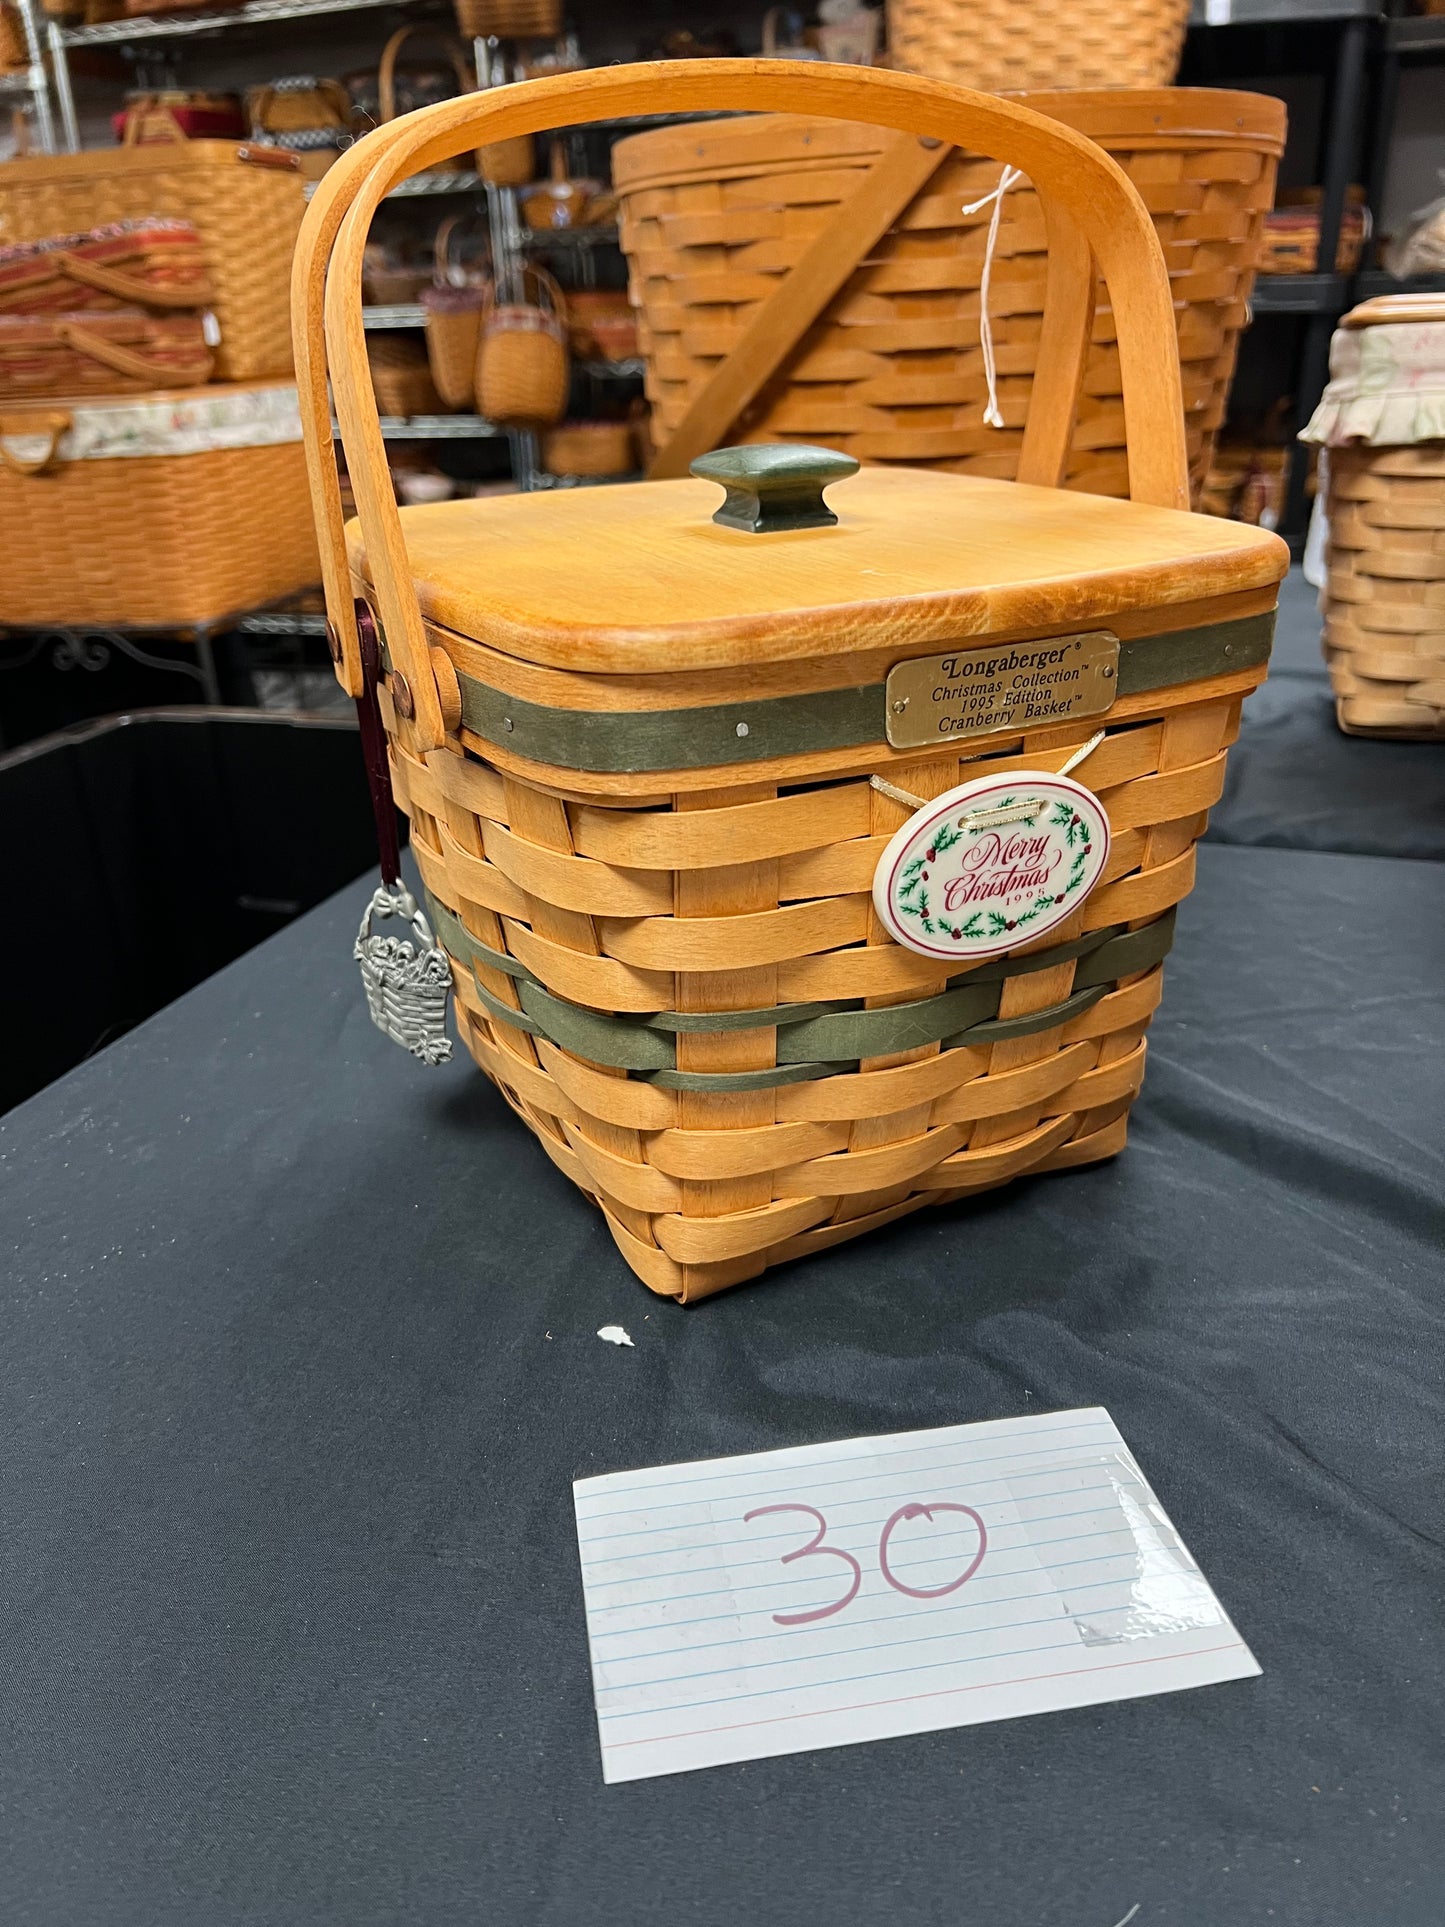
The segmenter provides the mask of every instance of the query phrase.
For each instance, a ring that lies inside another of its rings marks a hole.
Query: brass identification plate
[[[1117,695],[1118,638],[1105,630],[1081,634],[957,649],[947,654],[913,659],[894,666],[886,683],[886,730],[889,743],[898,748],[930,746],[986,734],[1019,730],[1108,710]]]

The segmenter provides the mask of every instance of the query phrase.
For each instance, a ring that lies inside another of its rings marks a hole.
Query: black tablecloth
[[[1337,728],[1328,674],[1322,658],[1316,593],[1295,568],[1282,586],[1269,681],[1246,702],[1239,740],[1230,755],[1225,792],[1211,819],[1210,840],[1258,846],[1445,859],[1445,747],[1437,743],[1412,743],[1347,737]]]
[[[0,1123],[11,1259],[0,1361],[5,1557],[0,1919],[48,1927],[412,1927],[916,1923],[1032,1927],[1179,1926],[1437,1927],[1445,1908],[1440,1591],[1441,869],[1423,861],[1212,846],[1184,909],[1130,1147],[1116,1162],[930,1213],[689,1311],[652,1298],[625,1272],[601,1225],[467,1063],[426,1072],[368,1027],[348,954],[364,888],[315,911]],[[569,1487],[578,1473],[1095,1403],[1107,1406],[1264,1669],[1262,1680],[605,1789],[598,1765]],[[598,1341],[605,1322],[628,1327],[635,1350]]]

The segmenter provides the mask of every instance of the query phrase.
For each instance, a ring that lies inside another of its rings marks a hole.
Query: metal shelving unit
[[[112,48],[122,53],[152,41],[212,36],[244,29],[264,29],[281,23],[396,7],[400,0],[245,0],[243,5],[212,13],[181,13],[107,21],[87,26],[67,26],[52,20],[47,26],[47,40],[67,152],[80,150],[79,130],[70,78],[69,51],[78,48]]]
[[[55,149],[55,130],[44,51],[35,0],[15,0],[26,46],[27,66],[23,69],[0,77],[0,97],[11,99],[28,99],[34,108],[36,143],[44,154],[52,154]]]
[[[1207,31],[1273,29],[1270,44],[1278,48],[1277,29],[1322,29],[1302,53],[1298,70],[1323,73],[1327,95],[1316,166],[1321,188],[1319,263],[1335,262],[1350,185],[1363,175],[1368,87],[1372,56],[1380,40],[1381,0],[1195,0],[1190,27]],[[1354,283],[1350,276],[1323,271],[1304,275],[1261,276],[1256,282],[1250,306],[1255,317],[1298,317],[1304,324],[1294,356],[1295,429],[1304,426],[1327,380],[1329,347],[1336,320],[1352,304]],[[1281,530],[1302,540],[1307,517],[1308,463],[1292,458]],[[1207,84],[1233,84],[1211,74]]]

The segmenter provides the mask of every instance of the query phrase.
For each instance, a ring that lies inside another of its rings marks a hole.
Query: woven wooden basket
[[[427,356],[434,385],[445,406],[458,409],[474,404],[477,359],[483,313],[489,290],[482,278],[468,279],[476,270],[464,270],[454,256],[466,217],[453,214],[439,225],[434,243],[434,281],[422,291]]]
[[[373,334],[368,341],[368,361],[378,409],[383,415],[402,418],[444,412],[445,405],[433,377],[427,346],[406,335]]]
[[[9,403],[37,398],[205,384],[213,370],[213,356],[206,342],[203,321],[199,315],[154,316],[134,309],[95,312],[0,315],[0,401]]]
[[[542,269],[529,265],[525,274],[538,290],[540,303],[488,301],[482,319],[476,370],[476,397],[479,414],[496,424],[521,427],[558,422],[566,411],[570,366],[567,344],[567,303],[556,281]]]
[[[1160,88],[1172,81],[1177,70],[1190,10],[1189,0],[1073,0],[1067,7],[1052,0],[897,0],[887,0],[889,51],[896,66],[924,75],[990,91],[1078,88]]]
[[[1321,602],[1338,722],[1348,734],[1445,739],[1445,298],[1427,291],[1371,298],[1344,314],[1331,342],[1329,383],[1300,440],[1321,446],[1328,567]]]
[[[455,0],[456,18],[461,35],[470,40],[494,37],[505,39],[554,39],[561,32],[562,14],[560,0]]]
[[[200,309],[213,300],[200,237],[190,222],[136,220],[73,235],[61,235],[0,250],[0,313],[36,314],[137,306],[149,309]]]
[[[630,426],[626,421],[573,421],[562,423],[546,431],[542,439],[543,466],[549,473],[566,476],[593,477],[624,475],[633,469],[632,438]]]
[[[0,170],[0,246],[77,232],[131,218],[158,215],[192,221],[201,237],[221,338],[217,353],[217,378],[239,380],[289,374],[293,362],[285,288],[305,203],[302,184],[287,156],[251,145],[179,138],[172,143],[150,142],[112,150],[11,161]]]
[[[1329,453],[1329,563],[1324,595],[1325,639],[1340,726],[1348,733],[1430,739],[1445,739],[1445,442],[1427,442],[1407,447],[1337,447]]]
[[[880,130],[810,118],[773,116],[650,132],[618,143],[612,158],[660,461],[653,473],[678,475],[701,449],[739,440],[819,441],[871,461],[900,462],[1006,478],[1015,475],[1038,354],[1047,260],[1040,202],[1026,183],[1005,196],[988,292],[1003,430],[984,421],[988,390],[980,327],[980,287],[991,208],[959,213],[998,185],[999,163],[950,152],[912,195],[906,174],[889,204],[865,206],[888,158]],[[1284,133],[1284,105],[1271,97],[1207,90],[1030,95],[1026,104],[1097,140],[1120,164],[1143,196],[1165,251],[1176,308],[1192,481],[1201,488],[1225,406]],[[1114,324],[1101,286],[1066,485],[1113,496],[1129,492]],[[746,378],[744,408],[708,411],[705,394],[735,348]],[[826,271],[798,312],[780,314],[801,274]],[[840,285],[828,269],[838,259],[857,263]],[[757,370],[776,370],[759,388]]]
[[[1167,277],[1143,207],[1116,169],[1066,130],[1011,104],[874,70],[704,60],[596,71],[425,110],[333,168],[309,212],[293,282],[301,387],[338,676],[365,697],[360,633],[380,630],[393,780],[454,977],[461,1038],[560,1169],[601,1206],[624,1259],[652,1290],[690,1302],[928,1205],[1111,1155],[1122,1145],[1173,926],[1246,693],[1262,676],[1284,548],[1272,535],[1174,511],[1187,501],[1185,442]],[[1032,489],[980,479],[868,469],[837,491],[838,530],[757,536],[713,528],[714,491],[695,480],[398,509],[375,452],[357,288],[366,230],[386,193],[451,147],[631,113],[796,109],[802,98],[922,137],[992,141],[1044,184],[1060,259],[1024,464]],[[1049,937],[959,974],[893,940],[871,905],[874,867],[911,805],[978,774],[1064,766],[1104,801],[1115,832],[1102,883]],[[982,646],[1096,625],[1126,638],[1108,713],[907,750],[885,740],[885,675],[924,648]],[[1113,294],[1134,454],[1131,503],[1059,496],[1085,339],[1090,249],[1104,262]],[[344,543],[326,405],[330,378],[359,516]]]
[[[67,431],[95,412],[116,413],[116,405],[89,404],[0,409],[0,524],[5,530],[6,565],[0,573],[0,622],[28,625],[106,623],[185,627],[263,604],[316,582],[318,571],[316,542],[307,509],[305,460],[298,439],[188,453],[69,459],[65,452]],[[224,406],[228,396],[210,391],[146,396],[145,402],[204,409]],[[267,385],[245,383],[237,392],[259,391]]]

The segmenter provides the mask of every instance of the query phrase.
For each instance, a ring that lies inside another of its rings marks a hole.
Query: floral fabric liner
[[[1445,321],[1404,321],[1335,330],[1330,355],[1331,380],[1300,440],[1334,447],[1359,442],[1380,446],[1403,445],[1445,439]]]
[[[72,424],[59,441],[57,453],[61,461],[192,455],[218,450],[299,442],[303,440],[298,395],[294,383],[237,389],[218,389],[131,401],[28,403],[24,412],[32,419],[44,413],[68,413]],[[0,439],[18,460],[33,460],[42,455],[49,442],[47,434],[7,429],[4,407],[0,407]]]

